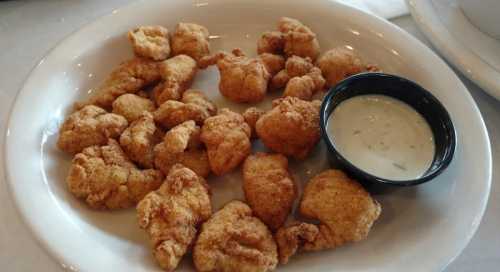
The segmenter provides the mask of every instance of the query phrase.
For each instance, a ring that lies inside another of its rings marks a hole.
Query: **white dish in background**
[[[17,98],[10,117],[6,139],[5,161],[8,181],[12,195],[24,219],[40,242],[64,267],[81,271],[127,271],[160,270],[152,258],[147,236],[137,227],[134,209],[113,212],[93,211],[66,190],[65,179],[71,158],[57,150],[54,145],[59,125],[68,112],[73,102],[86,96],[89,89],[96,86],[116,64],[133,55],[124,34],[128,29],[143,24],[162,24],[172,29],[177,21],[194,21],[207,26],[213,35],[221,37],[212,41],[212,51],[240,46],[247,52],[254,52],[257,37],[263,30],[274,29],[279,16],[291,16],[302,20],[318,34],[323,49],[340,45],[351,47],[369,62],[379,64],[384,71],[406,77],[419,83],[432,92],[447,108],[454,122],[458,139],[455,157],[449,168],[433,181],[416,187],[400,189],[390,194],[374,196],[382,204],[383,212],[366,241],[342,247],[335,250],[297,255],[288,265],[278,267],[285,271],[420,271],[440,271],[460,253],[476,231],[485,209],[490,189],[491,175],[491,155],[488,135],[479,111],[463,84],[442,60],[419,41],[387,21],[332,1],[318,1],[313,4],[298,0],[286,1],[247,1],[215,0],[210,2],[177,0],[140,2],[117,11],[83,28],[66,39],[47,55],[33,71]],[[235,172],[221,178],[208,178],[213,190],[213,201],[216,208],[230,199],[242,197],[240,186],[241,173]],[[326,149],[320,143],[311,156],[303,163],[292,162],[290,168],[300,187],[312,176],[326,167]],[[217,104],[242,110],[242,106],[229,103],[217,94],[218,72],[212,68],[197,75],[194,87],[204,89]],[[191,271],[191,257],[186,256],[183,266],[176,271]]]
[[[466,76],[477,84],[488,93],[500,101],[500,40],[495,39],[482,32],[469,21],[460,8],[457,0],[407,0],[409,9],[416,23],[437,50],[450,62]]]

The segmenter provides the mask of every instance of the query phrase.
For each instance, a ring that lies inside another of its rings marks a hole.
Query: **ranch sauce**
[[[338,105],[329,117],[327,128],[329,136],[338,151],[354,165],[368,173],[378,177],[394,180],[407,180],[421,177],[430,166],[433,160],[435,149],[432,131],[423,117],[411,107],[402,101],[383,95],[362,95],[345,100]]]

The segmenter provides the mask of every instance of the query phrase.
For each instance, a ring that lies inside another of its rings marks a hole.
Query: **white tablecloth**
[[[90,0],[84,1],[54,0],[0,1],[0,121],[1,143],[3,143],[3,132],[10,106],[23,82],[34,65],[60,40],[83,25],[133,0]],[[464,252],[450,266],[445,272],[486,271],[498,271],[500,264],[500,237],[498,229],[500,222],[500,183],[500,167],[495,167],[500,158],[500,103],[484,93],[476,86],[462,76],[460,76],[474,97],[480,108],[489,131],[492,145],[494,169],[492,190],[487,211],[478,232]],[[0,271],[62,271],[59,265],[40,248],[20,218],[9,195],[3,176],[3,163],[0,167]],[[384,17],[391,17],[402,13],[401,0],[341,0],[359,5],[363,8]],[[392,20],[393,22],[428,44],[424,37],[417,29],[411,17],[407,15]],[[382,2],[391,7],[390,9],[379,8]],[[0,145],[0,155],[4,147]]]

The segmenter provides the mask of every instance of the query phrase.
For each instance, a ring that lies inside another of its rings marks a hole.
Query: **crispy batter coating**
[[[205,114],[203,115],[211,116],[215,115],[217,112],[217,108],[214,103],[207,98],[201,91],[193,89],[190,89],[185,92],[184,93],[181,102],[188,104],[189,104],[197,105]]]
[[[278,31],[265,31],[259,39],[257,43],[257,53],[260,54],[267,53],[281,55],[284,53],[285,41],[283,33],[282,33]]]
[[[172,169],[159,189],[148,194],[137,206],[137,211],[139,226],[147,231],[150,237],[154,256],[162,268],[167,271],[173,271],[177,266],[184,255],[195,240],[198,225],[208,219],[212,213],[208,186],[203,178],[198,176],[191,170],[179,164],[175,164]]]
[[[194,172],[203,177],[207,177],[210,172],[210,167],[207,153],[200,141],[200,127],[196,125],[194,121],[190,120],[176,126],[166,133],[162,143],[158,144],[154,149],[155,166],[165,173],[168,173],[173,165],[179,163],[193,170]]]
[[[247,201],[255,215],[259,218],[272,230],[276,230],[282,226],[291,211],[292,206],[296,196],[296,191],[295,184],[288,171],[288,161],[286,157],[280,154],[259,153],[248,156],[243,165],[243,188],[245,195]]]
[[[249,126],[251,129],[251,137],[256,139],[257,135],[255,129],[255,127],[256,123],[261,116],[266,112],[262,110],[255,107],[250,107],[245,110],[242,115],[243,115],[245,121]]]
[[[121,115],[125,117],[129,123],[133,122],[141,117],[144,111],[153,112],[155,109],[154,103],[150,100],[139,96],[134,94],[124,94],[119,97],[112,103],[113,113]]]
[[[154,113],[154,117],[155,121],[164,126],[170,128],[189,120],[193,120],[199,125],[203,124],[205,119],[216,114],[217,110],[216,106],[199,91],[193,90],[189,90],[184,93],[181,101],[169,100],[162,104]]]
[[[196,148],[200,146],[200,137],[201,129],[196,124],[193,120],[189,120],[173,128],[165,134],[164,141],[166,145],[166,151],[172,153],[177,153],[182,152],[189,148]]]
[[[159,63],[146,58],[134,58],[120,64],[117,68],[114,69],[105,81],[94,93],[85,104],[92,104],[102,107],[106,109],[110,109],[113,102],[117,97],[127,93],[135,93],[147,86],[152,84],[160,80],[160,76]]]
[[[270,87],[273,89],[280,89],[285,87],[291,78],[300,77],[308,75],[314,80],[314,86],[313,93],[322,90],[324,87],[325,81],[321,74],[321,70],[314,66],[310,58],[308,57],[304,58],[296,56],[292,56],[287,59],[285,64],[285,68],[277,73],[271,80]]]
[[[157,61],[161,61],[166,59],[170,56],[170,51],[169,34],[168,29],[161,26],[140,26],[129,31],[127,36],[132,45],[135,54],[140,57],[150,58]]]
[[[236,167],[250,154],[251,150],[250,136],[251,130],[247,123],[245,123],[243,116],[228,109],[222,109],[217,115],[206,119],[202,128],[201,136],[201,140],[207,148],[209,162],[212,171],[217,175],[222,175],[230,171]]]
[[[304,57],[297,56],[293,56],[289,57],[286,62],[285,67],[287,73],[290,77],[290,78],[298,76],[302,76],[308,73],[314,66],[312,62],[311,58],[307,57],[303,58]]]
[[[71,114],[62,125],[59,132],[59,137],[57,143],[58,148],[66,152],[73,154],[80,152],[85,148],[90,146],[106,144],[108,138],[116,138],[127,128],[128,124],[127,120],[123,117],[119,115],[111,113],[107,113],[104,109],[92,105],[88,105],[77,111]]]
[[[285,227],[281,227],[275,234],[275,239],[278,246],[279,252],[279,259],[281,264],[285,264],[288,263],[290,257],[294,255],[300,247],[301,247],[307,242],[313,242],[316,238],[319,232],[318,227],[312,224],[300,222],[295,222],[295,223]]]
[[[148,112],[144,112],[142,116],[131,124],[122,134],[120,137],[120,144],[130,159],[142,167],[147,168],[153,168],[153,149],[156,144],[161,141],[152,114]]]
[[[82,153],[78,153],[74,158],[66,181],[71,193],[80,198],[84,199],[90,207],[98,209],[115,209],[131,207],[143,198],[149,192],[155,190],[160,186],[163,176],[160,171],[151,169],[145,170],[138,170],[135,166],[127,157],[115,140],[109,138],[108,145],[104,146],[92,146],[84,149]]]
[[[359,56],[354,53],[354,51],[347,49],[343,47],[337,47],[327,51],[318,58],[316,65],[321,69],[323,76],[326,80],[327,87],[331,87],[335,85],[340,81],[345,78],[352,75],[367,71],[376,71],[379,69],[373,65],[367,65],[363,63]]]
[[[193,258],[196,269],[201,272],[206,271],[222,271],[261,272],[274,270],[278,263],[277,254],[277,247],[272,235],[265,225],[257,218],[252,216],[252,212],[249,206],[242,202],[234,200],[225,205],[222,209],[213,214],[211,218],[203,224],[199,235],[193,250]]]
[[[319,229],[319,233],[314,241],[305,243],[304,250],[318,250],[335,248],[349,242],[354,242],[362,240],[366,238],[374,222],[379,216],[381,212],[381,207],[359,183],[351,179],[340,170],[327,170],[314,177],[307,183],[300,206],[300,212],[303,216],[320,221]]]
[[[183,22],[177,24],[175,31],[172,38],[172,50],[174,55],[184,54],[191,57],[197,61],[204,56],[208,55],[210,50],[209,43],[209,32],[207,28],[203,26],[193,23],[181,23]]]
[[[284,69],[285,65],[285,59],[283,56],[269,53],[263,53],[258,56],[258,57],[262,62],[271,76],[275,75],[279,72]]]
[[[292,56],[294,55],[302,57],[310,57],[313,61],[317,58],[320,53],[320,48],[319,43],[316,37],[316,34],[311,31],[311,29],[298,20],[291,18],[285,17],[281,17],[278,23],[278,27],[279,31],[283,33],[285,41],[284,47],[284,51],[287,56]]]
[[[197,65],[194,59],[186,55],[178,55],[160,63],[161,78],[164,80],[153,89],[153,96],[155,101],[158,106],[162,105],[166,100],[179,100],[186,89],[190,87],[193,80],[197,72]]]
[[[291,78],[287,84],[283,96],[284,97],[290,96],[291,97],[296,97],[300,99],[310,101],[314,93],[315,89],[314,80],[310,76],[306,75],[304,76]]]
[[[299,159],[304,159],[319,140],[320,136],[319,121],[319,111],[321,102],[316,100],[311,102],[302,100],[295,97],[287,97],[273,101],[273,108],[258,119],[256,126],[256,132],[266,147],[276,152]]]
[[[220,52],[211,56],[206,56],[200,60],[199,65],[202,69],[210,65],[217,64],[220,73],[219,92],[225,97],[235,102],[241,103],[252,102],[258,102],[263,100],[267,91],[267,86],[270,78],[270,74],[263,62],[260,58],[250,58],[245,56],[239,49],[234,49],[231,54]]]

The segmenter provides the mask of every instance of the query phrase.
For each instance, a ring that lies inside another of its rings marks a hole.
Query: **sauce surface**
[[[385,95],[361,95],[343,101],[336,107],[329,117],[327,125],[328,134],[338,151],[353,164],[362,170],[378,177],[394,180],[405,180],[414,179],[422,176],[432,163],[435,151],[435,145],[431,128],[423,117],[410,106],[401,101]]]

